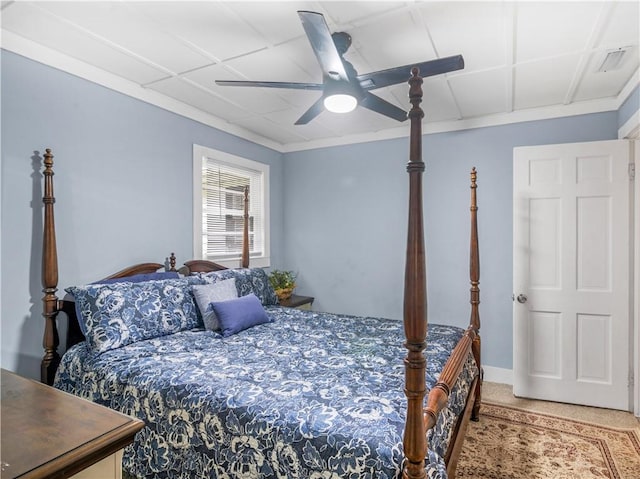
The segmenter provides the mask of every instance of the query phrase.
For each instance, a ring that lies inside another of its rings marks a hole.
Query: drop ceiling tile
[[[406,83],[402,83],[397,85],[392,86],[379,90],[375,90],[371,92],[383,98],[402,109],[408,111],[411,107],[408,96],[409,87]]]
[[[581,101],[593,99],[614,97],[618,95],[626,84],[630,76],[637,70],[640,65],[639,50],[637,46],[629,49],[625,55],[619,69],[602,72],[597,71],[604,58],[604,52],[594,53],[591,57],[588,65],[574,96],[574,101]]]
[[[264,137],[272,139],[277,142],[283,144],[302,141],[300,137],[281,127],[277,124],[262,117],[249,117],[233,122],[235,124]]]
[[[516,63],[580,51],[588,47],[588,41],[598,19],[602,6],[602,2],[574,2],[516,2],[516,26],[517,32],[515,44],[515,53]]]
[[[423,26],[416,24],[415,20],[408,11],[399,11],[349,30],[353,40],[352,49],[357,51],[370,67],[369,71],[362,71],[358,68],[359,73],[367,73],[424,61],[436,58],[436,54],[431,45],[426,31]],[[350,59],[350,49],[345,56]]]
[[[306,111],[310,105],[308,105],[304,108],[296,108],[265,114],[264,117],[278,124],[284,129],[288,130],[293,134],[301,138],[297,141],[312,140],[334,137],[337,133],[336,129],[331,127],[331,121],[327,122],[327,118],[328,112],[323,111],[309,123],[301,125],[295,125],[295,123],[302,115]]]
[[[2,28],[49,48],[63,52],[67,55],[136,83],[145,83],[157,80],[167,76],[166,72],[155,68],[77,29],[47,12],[28,3],[13,3],[2,11]]]
[[[540,107],[564,103],[576,70],[581,55],[576,54],[530,62],[516,66],[514,76],[514,108],[521,109]]]
[[[304,113],[304,109],[288,109],[282,111],[265,114],[264,118],[279,126],[281,130],[281,135],[287,135],[291,138],[284,143],[295,143],[309,140],[317,138],[321,134],[329,136],[335,133],[328,130],[317,121],[313,121],[304,125],[295,125],[295,121]]]
[[[172,1],[170,2],[142,2],[136,3],[136,8],[180,38],[192,44],[193,47],[199,49],[215,60],[224,60],[266,47],[264,38],[230,9],[226,2],[186,2]]]
[[[301,82],[321,83],[322,81],[320,65],[317,65],[318,72],[315,76],[310,75],[303,69],[296,64],[292,56],[296,54],[292,48],[287,44],[275,47],[272,47],[244,56],[225,62],[226,66],[234,70],[247,80],[264,81]],[[310,51],[314,61],[316,60],[312,52]],[[301,56],[301,52],[297,52],[297,56]]]
[[[262,115],[266,118],[284,127],[289,127],[296,131],[300,132],[301,135],[304,136],[304,131],[315,123],[311,122],[305,125],[295,125],[295,123],[311,105],[314,102],[310,102],[309,104],[303,107],[294,107],[268,113]]]
[[[450,84],[463,117],[467,118],[504,112],[507,107],[507,100],[506,89],[508,70],[507,68],[496,68],[498,69],[489,70],[461,75],[452,76],[449,80]]]
[[[404,2],[362,1],[340,2],[325,1],[320,3],[323,9],[327,12],[328,16],[327,21],[332,28],[333,24],[342,25],[357,22],[362,23],[378,17],[385,13],[393,12],[393,11],[404,8],[406,4]]]
[[[471,71],[504,65],[506,60],[506,33],[505,15],[507,11],[503,2],[427,2],[420,5],[420,10],[423,20],[429,31],[439,57],[444,57],[461,54],[465,58],[465,71]]]
[[[197,87],[177,77],[173,77],[152,84],[147,86],[147,88],[156,91],[174,99],[192,106],[222,119],[229,121],[234,121],[251,115],[252,113],[238,106],[228,102]]]
[[[404,110],[408,110],[410,106],[408,99],[409,84],[404,83],[370,91],[374,94],[400,108]]]
[[[297,13],[298,10],[314,10],[316,3],[312,2],[272,1],[267,2],[261,1],[242,1],[240,2],[230,2],[229,7],[233,10],[265,38],[268,43],[276,45],[295,38],[300,37],[305,35],[300,19]]]
[[[421,106],[425,114],[425,122],[446,121],[459,119],[460,115],[447,79],[443,76],[437,76],[424,79],[422,87],[423,91],[423,100]],[[403,92],[407,106],[406,109],[411,107],[408,100],[408,89],[403,85]]]
[[[330,121],[328,125],[324,120],[323,114],[322,114],[306,125],[294,125],[295,132],[297,132],[305,137],[305,139],[311,141],[332,138],[339,136],[340,132],[336,129],[331,127]]]
[[[322,70],[308,39],[305,35],[283,44],[279,45],[280,51],[301,69],[306,72],[311,82],[322,83]]]
[[[611,4],[612,13],[596,46],[603,48],[615,48],[633,45],[638,45],[640,41],[640,2],[636,1],[618,2]]]
[[[210,59],[188,47],[177,39],[163,31],[161,26],[149,19],[129,5],[118,2],[44,2],[39,4],[40,7],[108,41],[165,69],[169,72],[180,72],[193,69],[211,63]]]
[[[284,101],[293,108],[299,108],[304,112],[317,100],[322,96],[322,91],[296,90],[280,90],[280,94]]]

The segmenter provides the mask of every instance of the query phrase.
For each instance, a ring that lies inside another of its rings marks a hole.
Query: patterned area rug
[[[483,403],[479,422],[470,422],[458,464],[456,478],[511,479],[590,479],[594,478],[627,479],[640,479],[640,429],[618,429],[515,408],[487,403]]]

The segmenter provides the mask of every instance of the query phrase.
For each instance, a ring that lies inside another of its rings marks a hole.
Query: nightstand
[[[121,460],[123,448],[132,442],[135,434],[144,427],[144,422],[102,406],[2,369],[1,376],[1,395],[0,412],[2,419],[1,442],[1,478],[6,479],[12,478],[31,479],[47,478],[102,479],[122,478]]]
[[[312,305],[314,300],[314,297],[305,296],[293,294],[288,300],[282,301],[280,303],[281,306],[302,309],[307,310],[311,310]]]

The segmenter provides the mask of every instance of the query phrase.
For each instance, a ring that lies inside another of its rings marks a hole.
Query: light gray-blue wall
[[[405,168],[408,157],[408,139],[400,139],[285,154],[284,182],[287,187],[285,206],[285,263],[299,271],[299,291],[316,296],[315,309],[337,312],[401,318],[407,226],[408,178]],[[617,111],[550,120],[427,135],[423,138],[423,154],[426,167],[424,178],[424,202],[428,276],[429,321],[466,326],[469,318],[469,171],[473,165],[478,169],[479,236],[481,263],[481,306],[483,361],[490,366],[512,369],[512,153],[515,146],[591,141],[617,138]]]
[[[161,262],[173,251],[181,261],[192,258],[192,145],[196,143],[269,164],[271,168],[271,251],[274,264],[281,262],[283,238],[282,201],[283,183],[281,154],[52,68],[2,50],[2,223],[2,283],[2,367],[30,377],[39,377],[43,327],[40,284],[42,227],[42,155],[48,146],[54,153],[55,186],[60,288],[94,280],[130,264],[151,261]]]

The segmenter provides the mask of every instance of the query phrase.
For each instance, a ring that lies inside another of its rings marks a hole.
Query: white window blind
[[[248,188],[249,198],[249,252],[252,266],[265,266],[264,262],[254,260],[260,258],[268,260],[268,234],[267,221],[268,199],[266,183],[268,179],[268,166],[255,162],[201,147],[197,153],[194,146],[194,160],[199,155],[199,165],[193,165],[200,168],[199,183],[194,184],[194,189],[199,189],[199,204],[200,228],[195,228],[194,235],[199,235],[200,241],[196,247],[200,249],[200,257],[224,264],[229,260],[231,266],[237,266],[242,253],[244,214],[244,190]]]

